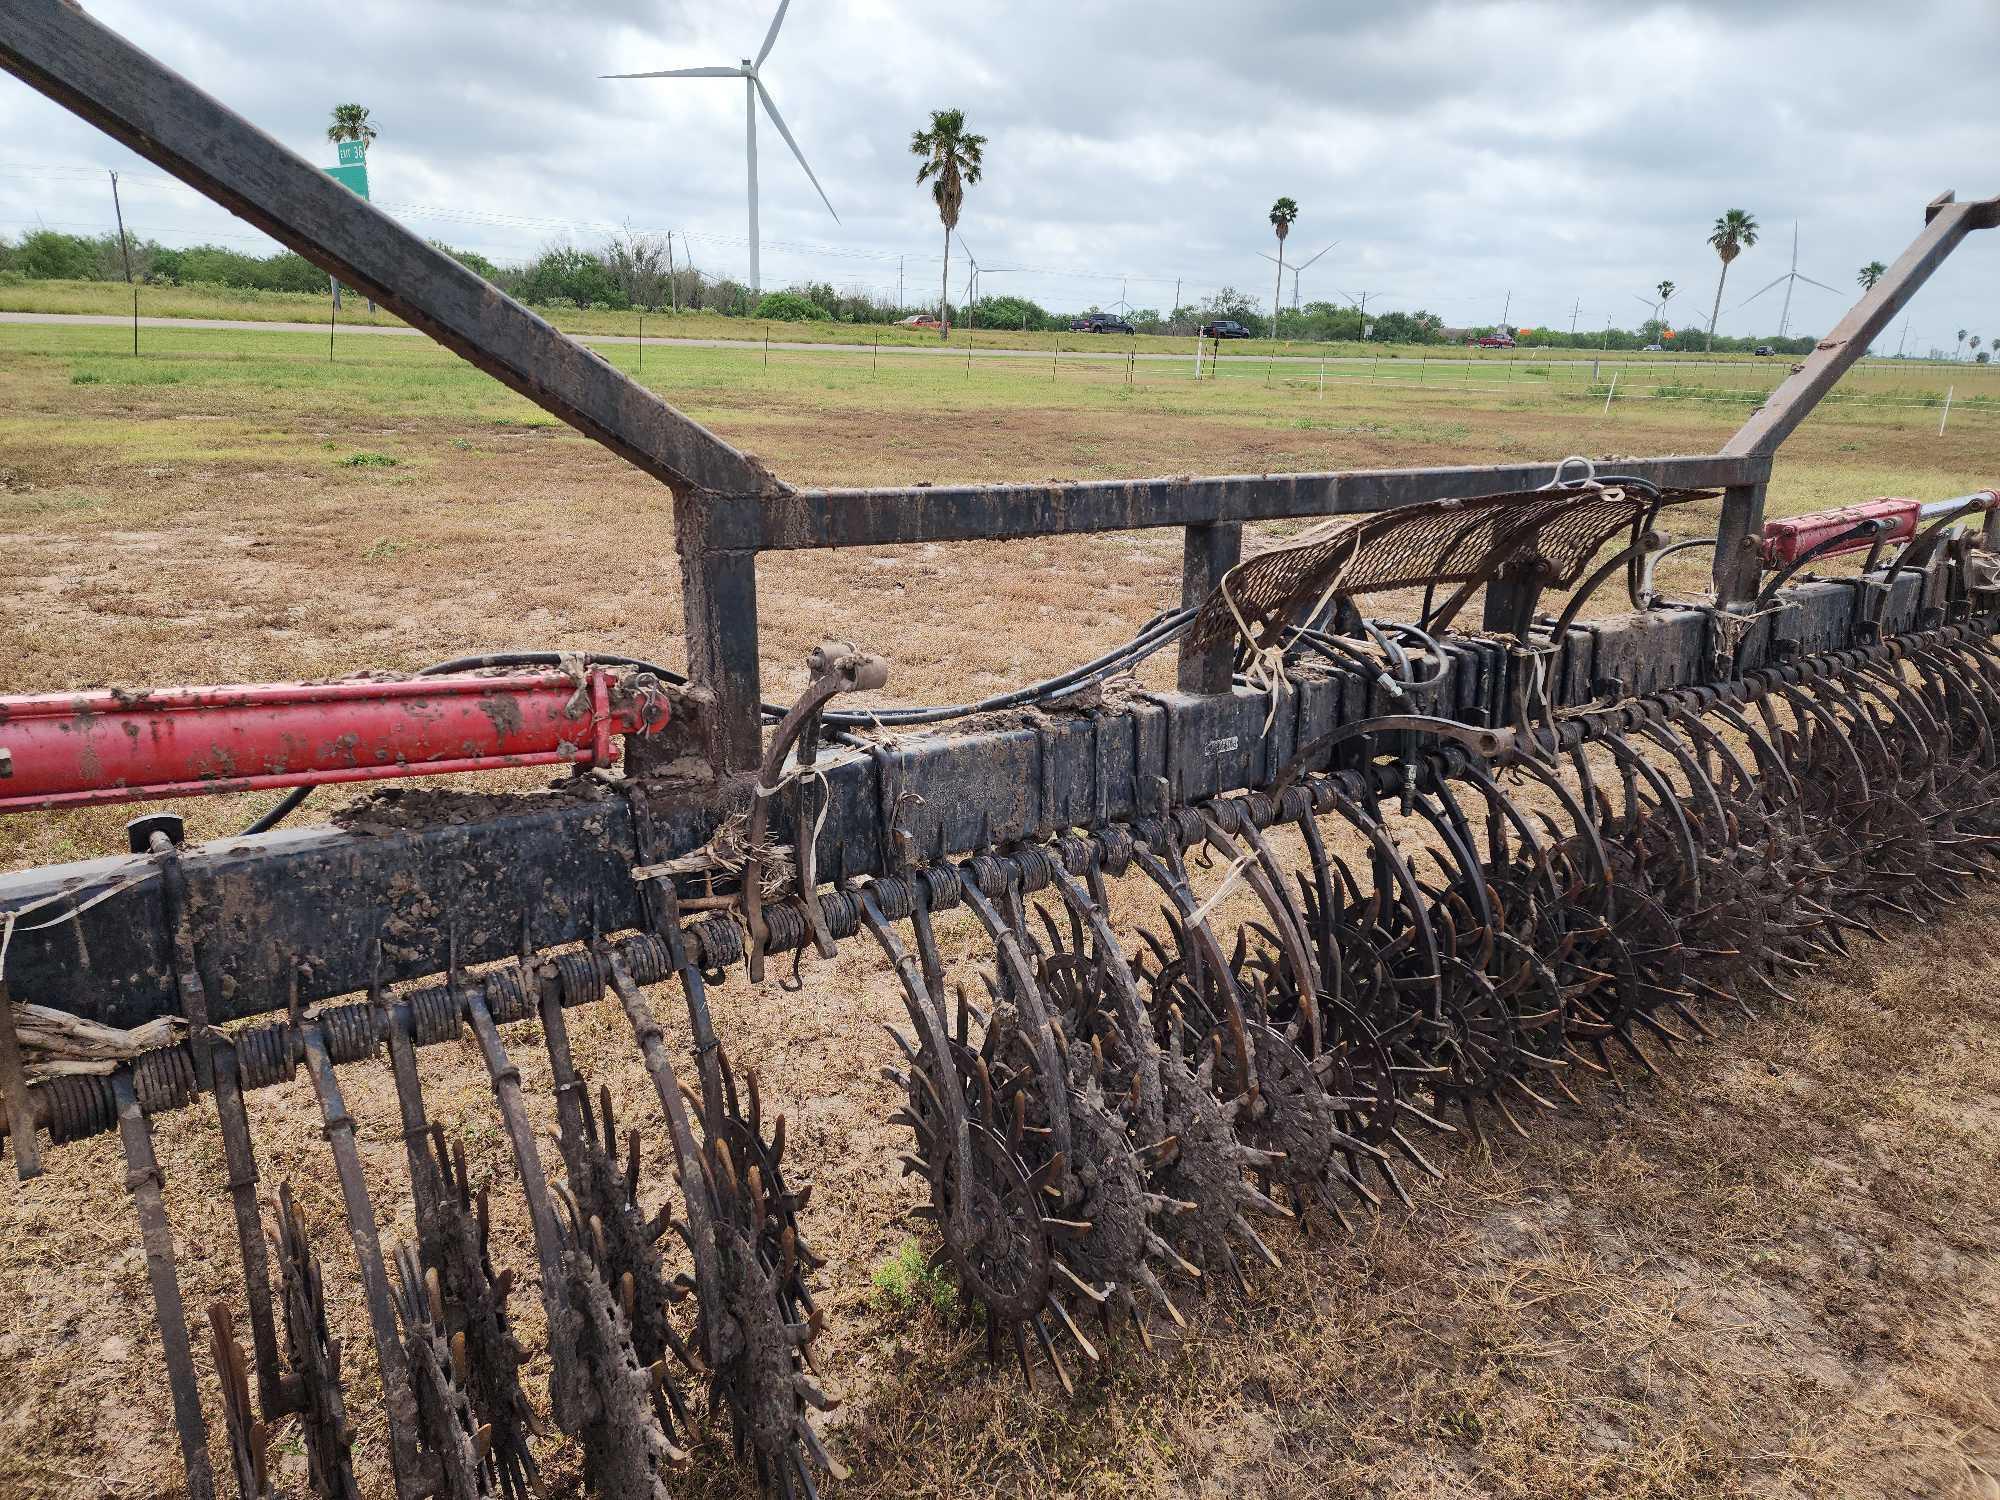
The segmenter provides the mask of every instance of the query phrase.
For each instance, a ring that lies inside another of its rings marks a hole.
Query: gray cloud
[[[1721,327],[1740,334],[1774,327],[1778,297],[1727,310],[1784,270],[1797,218],[1803,272],[1846,290],[1863,261],[1892,258],[1918,229],[1922,202],[1949,185],[1968,197],[1997,190],[1992,129],[1978,117],[2000,54],[2000,9],[1987,0],[1914,0],[1890,13],[1860,0],[1706,0],[1607,7],[1560,0],[1397,4],[1287,0],[1023,0],[983,6],[904,0],[795,0],[765,79],[843,219],[834,225],[768,124],[759,121],[766,284],[807,277],[893,289],[900,255],[912,297],[936,277],[939,228],[905,147],[930,108],[957,105],[989,139],[987,179],[970,195],[962,232],[997,290],[1019,290],[1062,309],[1115,301],[1127,273],[1134,304],[1157,306],[1228,283],[1270,296],[1268,203],[1287,192],[1304,208],[1291,245],[1301,254],[1342,242],[1303,278],[1306,297],[1372,291],[1371,305],[1429,306],[1453,322],[1497,319],[1591,326],[1643,316],[1633,296],[1665,275],[1680,283],[1682,317],[1706,311],[1717,265],[1703,238],[1722,209],[1743,206],[1763,220],[1766,238],[1732,269]],[[94,13],[295,148],[319,160],[326,108],[350,97],[369,104],[385,131],[372,163],[377,198],[423,232],[502,257],[523,257],[570,225],[631,222],[686,231],[704,269],[745,270],[742,85],[726,80],[598,82],[601,73],[733,62],[761,45],[773,0],[434,3],[304,0],[279,8],[222,0],[101,0]],[[108,224],[108,197],[84,165],[126,168],[136,227],[175,240],[213,233],[257,237],[22,87],[0,85],[0,226]],[[1958,325],[2000,332],[1993,240],[1965,248],[1912,307],[1914,345],[1949,344]],[[1808,331],[1828,327],[1844,300],[1802,287],[1792,317]]]

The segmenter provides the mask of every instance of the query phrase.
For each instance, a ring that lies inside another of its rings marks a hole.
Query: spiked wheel
[[[700,1366],[672,1320],[671,1310],[686,1298],[686,1290],[666,1276],[656,1243],[670,1226],[671,1214],[665,1209],[649,1221],[639,1209],[641,1134],[633,1129],[626,1138],[621,1160],[617,1124],[609,1089],[601,1089],[597,1113],[590,1111],[587,1090],[578,1089],[579,1119],[563,1135],[562,1148],[568,1175],[567,1191],[576,1205],[576,1220],[592,1227],[590,1250],[599,1257],[599,1277],[626,1302],[632,1346],[640,1363],[651,1369],[671,1355],[675,1365],[694,1373]],[[661,1385],[679,1432],[690,1432],[693,1425],[672,1365],[662,1367]],[[629,1299],[623,1290],[630,1281]]]
[[[614,1285],[605,1279],[611,1259],[602,1219],[585,1217],[574,1197],[562,1190],[557,1195],[565,1210],[560,1261],[568,1303],[574,1318],[569,1361],[589,1389],[588,1416],[580,1433],[587,1484],[597,1493],[642,1500],[667,1500],[669,1473],[688,1456],[679,1422],[679,1402],[664,1358],[646,1366],[635,1351],[631,1332],[637,1311],[635,1282],[627,1273]]]
[[[237,1482],[240,1500],[275,1500],[270,1484],[269,1455],[275,1427],[254,1417],[246,1357],[236,1337],[233,1312],[225,1302],[215,1302],[210,1306],[211,1348],[219,1378],[230,1446],[231,1466]]]
[[[723,1282],[721,1310],[728,1326],[712,1344],[725,1355],[714,1366],[709,1409],[729,1411],[737,1454],[751,1456],[762,1489],[787,1497],[816,1494],[807,1457],[839,1478],[847,1471],[825,1450],[806,1415],[806,1407],[828,1410],[832,1405],[803,1366],[804,1350],[818,1330],[817,1322],[787,1322],[784,1284],[798,1272],[795,1255],[774,1260],[760,1249],[767,1220],[755,1179],[738,1180],[725,1152],[716,1153],[717,1243]]]
[[[445,1305],[440,1278],[435,1271],[425,1273],[407,1245],[396,1252],[399,1281],[397,1308],[403,1326],[421,1442],[437,1469],[437,1482],[431,1493],[438,1500],[479,1500],[497,1493],[497,1477],[490,1461],[492,1427],[475,1424],[467,1389],[471,1369],[463,1333],[451,1340],[445,1333]]]
[[[783,1178],[784,1118],[778,1116],[771,1139],[764,1138],[755,1076],[747,1076],[748,1116],[739,1112],[737,1093],[725,1059],[717,1057],[725,1084],[724,1118],[705,1121],[712,1193],[709,1222],[714,1226],[723,1328],[698,1330],[697,1345],[714,1351],[709,1408],[729,1411],[737,1454],[750,1456],[763,1489],[785,1497],[816,1494],[807,1459],[839,1478],[847,1471],[823,1446],[807,1415],[808,1408],[828,1411],[833,1405],[811,1374],[809,1345],[821,1327],[804,1276],[817,1262],[798,1237],[797,1214],[810,1190],[787,1192]]]
[[[540,1488],[539,1473],[529,1437],[547,1435],[521,1384],[519,1371],[526,1357],[513,1331],[505,1308],[515,1280],[511,1271],[495,1275],[490,1257],[490,1225],[487,1190],[472,1191],[462,1144],[448,1151],[443,1131],[433,1124],[427,1142],[419,1141],[416,1150],[429,1152],[427,1166],[435,1178],[435,1191],[418,1191],[419,1279],[426,1287],[435,1281],[439,1302],[435,1321],[451,1349],[463,1356],[460,1376],[478,1423],[488,1434],[484,1459],[497,1492],[508,1500],[519,1500]]]
[[[289,1373],[298,1381],[298,1417],[307,1455],[310,1483],[319,1500],[360,1500],[352,1464],[353,1431],[346,1414],[341,1375],[341,1345],[327,1331],[321,1267],[300,1223],[288,1183],[280,1185],[275,1246],[281,1272]]]
[[[1238,1138],[1272,1159],[1258,1174],[1267,1195],[1279,1184],[1301,1228],[1307,1228],[1314,1210],[1352,1231],[1336,1191],[1341,1187],[1374,1207],[1380,1200],[1346,1165],[1348,1155],[1376,1155],[1376,1148],[1347,1134],[1339,1127],[1337,1107],[1307,1059],[1291,1041],[1266,1024],[1253,1024],[1250,1029],[1256,1099],[1237,1113]],[[1225,1094],[1250,1094],[1250,1082],[1228,1073],[1222,1086]]]

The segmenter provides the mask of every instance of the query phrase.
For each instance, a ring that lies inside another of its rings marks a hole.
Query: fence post
[[[1941,417],[1938,434],[1941,438],[1944,434],[1955,390],[1955,385],[1948,385],[1947,397]]]
[[[1602,414],[1607,415],[1609,411],[1621,371],[1615,370],[1608,389]]]
[[[1215,522],[1185,526],[1182,601],[1184,607],[1199,606],[1241,557],[1241,522]],[[1183,692],[1209,694],[1227,693],[1232,687],[1236,640],[1232,632],[1204,651],[1193,650],[1184,637],[1179,648],[1176,683]]]
[[[1325,377],[1325,362],[1323,358],[1319,367],[1319,399],[1322,403],[1324,399]]]

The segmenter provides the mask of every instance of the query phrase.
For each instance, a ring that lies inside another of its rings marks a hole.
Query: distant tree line
[[[708,275],[670,252],[665,237],[624,232],[594,250],[556,242],[522,265],[503,265],[472,251],[437,246],[523,302],[545,309],[683,310],[779,320],[888,325],[918,312],[935,315],[935,302],[900,305],[861,289],[842,290],[827,282],[803,282],[756,298],[742,281]],[[149,284],[300,293],[325,292],[327,274],[290,251],[259,257],[212,244],[175,248],[132,237],[129,242],[133,275]],[[1370,313],[1322,300],[1280,312],[1277,336],[1295,341],[1446,345],[1494,331],[1489,328],[1448,329],[1440,317],[1425,310]],[[82,236],[42,228],[11,241],[0,235],[0,274],[31,280],[121,281],[125,273],[117,235]],[[1271,332],[1270,317],[1248,294],[1226,287],[1201,302],[1171,309],[1133,308],[1122,314],[1139,333],[1187,336],[1216,319],[1233,319],[1259,338]],[[1073,319],[1106,309],[1095,303],[1072,312],[1054,312],[1025,297],[1001,293],[948,308],[954,326],[1036,332],[1065,331]],[[1672,349],[1696,347],[1696,333],[1668,340],[1666,325],[1651,320],[1635,330],[1510,330],[1523,348],[1639,349],[1656,342]],[[1764,344],[1787,356],[1811,352],[1814,338],[1716,337],[1716,350],[1745,351]]]

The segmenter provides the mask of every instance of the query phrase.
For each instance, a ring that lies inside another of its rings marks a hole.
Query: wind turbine
[[[1778,335],[1781,339],[1787,334],[1789,323],[1789,308],[1795,283],[1801,281],[1840,296],[1846,295],[1838,290],[1797,272],[1798,244],[1798,224],[1795,219],[1792,253],[1790,269],[1742,302],[1732,312],[1745,306],[1782,282],[1786,283],[1787,287]]]
[[[739,67],[699,67],[602,76],[611,79],[693,78],[744,78],[746,87],[746,140],[751,291],[761,292],[756,110],[759,101],[837,223],[839,218],[761,81],[759,71],[773,48],[791,0],[781,0],[762,46],[755,59],[743,59]]]
[[[1332,249],[1337,247],[1340,241],[1335,241],[1302,263],[1284,267],[1292,271],[1294,278],[1294,311],[1299,311],[1299,274]],[[1258,252],[1261,257],[1278,264],[1278,258],[1263,252]]]

